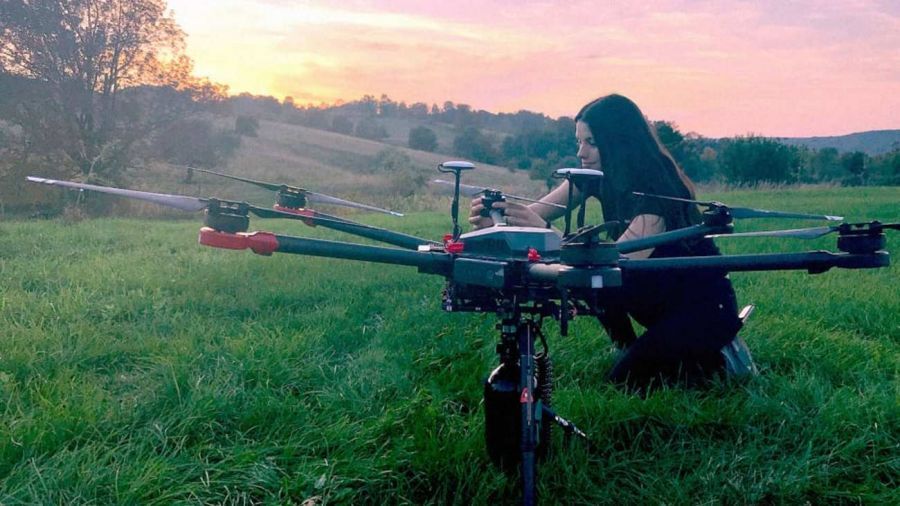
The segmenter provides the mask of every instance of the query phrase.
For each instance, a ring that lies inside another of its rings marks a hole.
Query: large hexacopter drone
[[[507,469],[521,468],[522,504],[534,504],[536,459],[548,449],[550,421],[562,427],[566,435],[588,436],[552,410],[552,368],[541,326],[547,316],[559,320],[561,335],[566,335],[569,320],[575,315],[600,316],[611,299],[612,289],[623,286],[623,272],[671,272],[805,270],[814,275],[833,268],[860,269],[887,267],[890,263],[884,231],[900,229],[900,225],[874,222],[732,234],[734,218],[793,218],[843,221],[841,217],[731,207],[718,202],[700,202],[655,195],[641,197],[679,200],[703,207],[701,224],[634,240],[612,243],[599,237],[609,224],[585,226],[583,203],[574,228],[572,188],[596,182],[603,172],[586,169],[559,169],[555,176],[568,180],[570,191],[562,237],[552,229],[506,226],[501,210],[491,205],[508,198],[526,200],[497,190],[460,184],[462,172],[475,168],[471,163],[454,161],[440,164],[439,171],[454,175],[454,181],[435,180],[454,189],[451,213],[454,230],[438,242],[356,222],[305,208],[308,202],[346,206],[400,215],[389,211],[290,186],[262,182],[206,170],[202,171],[250,183],[278,192],[278,202],[272,210],[241,202],[146,192],[32,177],[28,181],[135,198],[187,211],[205,210],[205,225],[200,229],[199,242],[207,246],[238,250],[248,249],[258,254],[288,253],[417,267],[421,273],[445,277],[447,283],[442,295],[442,309],[452,312],[495,312],[500,320],[499,363],[485,382],[485,425],[488,454],[495,463]],[[628,259],[624,254],[684,240],[710,237],[767,236],[810,239],[836,233],[838,252],[819,251],[670,258]],[[264,218],[299,219],[311,226],[318,225],[384,243],[389,247],[297,237],[259,231],[249,232],[249,214]],[[462,234],[458,220],[460,195],[483,194],[484,214],[493,218],[495,226]],[[535,352],[536,342],[540,340],[543,350]]]

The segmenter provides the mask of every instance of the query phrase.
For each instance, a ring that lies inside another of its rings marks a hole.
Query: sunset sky
[[[554,116],[573,115],[581,105],[598,96],[616,91],[634,99],[650,118],[674,121],[681,129],[715,137],[751,133],[773,136],[838,135],[857,131],[900,128],[900,0],[645,1],[641,2],[469,0],[444,1],[388,0],[327,2],[322,0],[168,0],[176,20],[187,33],[188,53],[195,61],[195,73],[228,85],[231,92],[294,97],[299,104],[355,100],[366,94],[386,94],[396,101],[438,103],[448,100],[493,112],[513,112],[524,108]]]

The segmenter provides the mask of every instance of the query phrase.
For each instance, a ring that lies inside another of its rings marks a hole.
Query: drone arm
[[[421,245],[438,243],[425,239],[381,228],[355,222],[316,211],[306,209],[302,210],[291,210],[283,208],[269,209],[253,206],[250,210],[258,216],[265,218],[274,218],[297,219],[311,225],[317,225],[404,248],[414,250]]]
[[[278,242],[276,252],[314,256],[411,266],[417,267],[421,272],[444,275],[450,272],[452,258],[450,254],[401,250],[390,248],[349,243],[296,237],[291,236],[275,235]]]
[[[451,271],[452,258],[449,254],[443,253],[413,251],[333,241],[295,237],[264,232],[238,233],[234,234],[219,232],[208,227],[203,227],[200,232],[199,242],[204,245],[235,250],[250,249],[255,253],[268,256],[275,252],[344,259],[418,267],[421,272],[434,274],[445,275]]]
[[[811,251],[809,252],[774,254],[663,258],[639,260],[621,259],[619,265],[623,272],[662,272],[678,270],[703,271],[701,270],[722,271],[806,270],[812,273],[822,273],[833,267],[852,269],[887,267],[890,263],[889,253],[883,251],[867,254],[832,253],[824,251]]]
[[[665,232],[665,221],[663,217],[658,215],[645,214],[641,214],[632,219],[628,227],[618,240],[617,242],[621,243],[645,238],[660,234]],[[653,247],[646,249],[624,254],[629,258],[634,259],[649,258],[653,251]]]
[[[323,227],[344,232],[411,250],[417,249],[420,245],[433,244],[437,244],[436,242],[422,238],[377,227],[365,225],[347,220],[337,219],[323,218],[321,213],[316,213],[317,215],[312,218],[313,222]]]
[[[721,233],[727,230],[727,227],[699,224],[692,226],[658,234],[648,236],[637,239],[622,241],[617,243],[617,248],[621,254],[626,254],[653,248],[683,240],[690,239],[700,238],[710,234]]]

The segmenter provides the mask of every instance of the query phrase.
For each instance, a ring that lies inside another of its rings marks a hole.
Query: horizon
[[[249,93],[282,99],[291,95],[297,104],[328,104],[384,94],[399,102],[458,103],[499,114],[528,110],[554,117],[573,116],[584,103],[607,93],[620,93],[633,99],[650,119],[674,122],[680,130],[714,138],[754,134],[770,137],[827,137],[867,131],[900,129],[900,5],[874,0],[781,3],[773,0],[758,3],[661,0],[650,4],[596,7],[589,2],[516,2],[497,0],[449,5],[405,0],[349,1],[336,8],[320,0],[308,0],[300,7],[284,0],[224,0],[214,3],[170,0],[167,5],[186,34],[186,53],[195,61],[195,73],[229,87],[229,94]]]

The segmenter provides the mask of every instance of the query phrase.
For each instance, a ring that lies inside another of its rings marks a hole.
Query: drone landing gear
[[[490,375],[484,384],[485,416],[485,433],[488,453],[492,461],[502,469],[512,471],[518,463],[521,471],[523,505],[532,505],[535,501],[535,485],[536,461],[549,453],[551,421],[559,425],[567,436],[574,435],[587,440],[587,436],[573,424],[552,411],[553,372],[546,341],[540,329],[544,309],[536,306],[522,307],[514,301],[505,301],[501,310],[501,341],[497,347],[501,363]],[[543,351],[535,353],[535,337],[541,340]],[[527,318],[523,313],[531,313]]]

